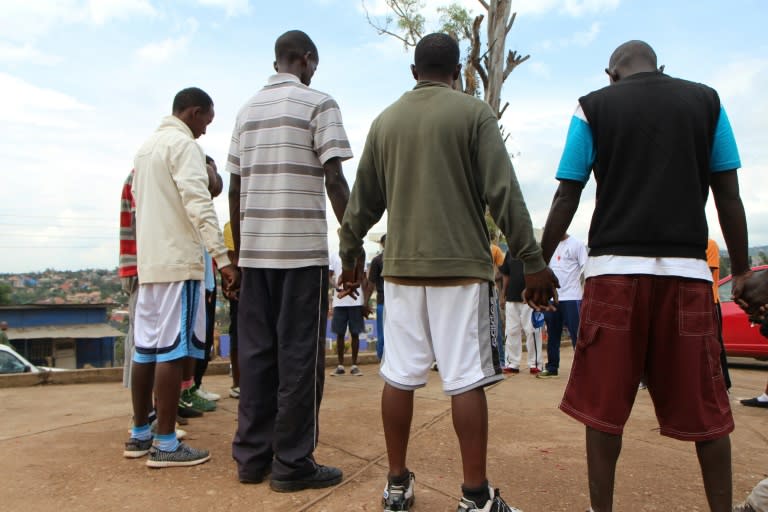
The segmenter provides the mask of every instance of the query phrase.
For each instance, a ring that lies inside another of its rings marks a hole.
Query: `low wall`
[[[52,372],[29,373],[0,375],[0,388],[10,388],[49,384],[74,384],[116,382],[122,382],[123,367],[114,368],[83,369]],[[209,363],[207,374],[214,375],[229,374],[229,361],[219,359]],[[358,360],[359,365],[377,364],[375,353],[360,353]],[[337,357],[332,355],[326,355],[326,368],[334,368],[337,364]],[[349,365],[350,357],[348,353],[345,357],[345,362]]]

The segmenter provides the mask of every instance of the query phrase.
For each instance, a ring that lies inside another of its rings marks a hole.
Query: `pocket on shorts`
[[[711,336],[715,334],[715,320],[713,300],[711,292],[711,286],[702,283],[701,285],[687,284],[681,284],[678,292],[679,318],[679,334],[682,336]]]
[[[595,277],[587,281],[585,297],[582,308],[586,310],[583,314],[585,323],[622,331],[629,331],[630,327],[637,286],[637,280],[628,278],[624,279],[605,277]]]

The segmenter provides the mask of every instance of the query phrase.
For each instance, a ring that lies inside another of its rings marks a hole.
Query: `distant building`
[[[114,346],[116,338],[125,335],[107,323],[107,304],[30,304],[32,305],[0,306],[0,321],[6,321],[9,327],[6,331],[12,346],[33,364],[68,369],[75,369],[87,367],[101,368],[114,366]]]

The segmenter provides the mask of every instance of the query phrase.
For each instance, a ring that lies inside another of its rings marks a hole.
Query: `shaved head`
[[[620,45],[612,54],[609,61],[609,69],[623,68],[625,69],[645,66],[649,66],[653,69],[657,69],[657,57],[655,52],[651,46],[644,41],[636,40],[631,40]]]

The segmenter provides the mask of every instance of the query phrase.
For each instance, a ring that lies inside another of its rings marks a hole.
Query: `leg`
[[[696,447],[697,454],[702,473],[707,500],[712,512],[730,512],[732,505],[731,447],[729,435],[716,440],[697,442]]]
[[[205,354],[203,358],[196,360],[194,378],[195,385],[199,388],[202,386],[202,380],[208,366],[213,345],[214,337],[215,311],[216,307],[216,289],[211,291],[205,290],[205,314],[206,318],[205,339]]]
[[[357,365],[359,349],[359,334],[355,333],[354,334],[350,334],[351,341],[352,365]]]
[[[387,450],[389,467],[389,477],[399,477],[407,471],[406,458],[413,411],[413,402],[414,392],[410,390],[402,390],[385,383],[382,393],[381,408],[383,425]]]
[[[337,354],[338,364],[342,367],[344,364],[345,342],[345,334],[337,334]]]
[[[238,300],[230,300],[230,359],[232,367],[232,376],[233,388],[239,387],[240,379],[240,374],[238,352],[238,340],[237,331],[238,327],[237,323],[238,307]]]
[[[155,375],[155,363],[134,363],[132,365],[131,388],[133,411],[133,420],[136,427],[148,424],[148,415],[152,408],[152,397]]]
[[[548,359],[546,365],[547,372],[557,373],[559,369],[560,352],[560,348],[563,324],[562,314],[560,309],[561,305],[557,305],[557,311],[545,313],[545,321],[548,335],[547,354]]]
[[[278,384],[277,361],[277,342],[275,328],[279,310],[274,304],[273,289],[274,271],[244,268],[242,272],[242,281],[238,306],[238,354],[240,373],[240,395],[237,427],[232,446],[232,454],[237,464],[239,480],[249,482],[261,482],[273,459],[274,421],[277,408],[277,388]]]
[[[171,361],[158,363],[157,362],[155,370],[155,388],[157,419],[158,423],[156,433],[161,435],[174,433],[176,417],[180,394],[180,385],[184,366],[188,366],[188,362],[192,358],[184,358]]]
[[[463,486],[469,488],[479,488],[487,484],[486,471],[487,446],[488,442],[488,416],[487,403],[484,389],[480,387],[452,397],[452,414],[454,429],[458,437],[462,459],[464,481]]]
[[[522,334],[520,318],[520,307],[521,303],[513,302],[507,302],[506,307],[506,357],[505,366],[515,369],[519,369],[522,352]]]
[[[579,320],[581,300],[574,300],[572,301],[563,301],[561,304],[564,323],[568,330],[571,339],[572,347],[575,348],[576,346],[579,328]]]
[[[324,361],[325,331],[328,304],[327,295],[328,272],[327,267],[315,266],[281,271],[284,277],[279,286],[278,301],[280,312],[276,324],[278,372],[277,409],[274,421],[273,445],[275,454],[272,466],[272,488],[279,490],[299,490],[294,487],[287,488],[274,485],[277,481],[293,481],[304,478],[318,470],[313,454],[318,442],[319,430],[319,410],[323,394],[325,371]],[[333,470],[329,473],[324,473],[322,486],[334,485],[341,480],[341,471],[334,468],[324,468]]]
[[[594,512],[612,512],[612,508],[616,465],[622,446],[622,436],[604,433],[586,426],[586,440],[588,475],[591,506]]]

